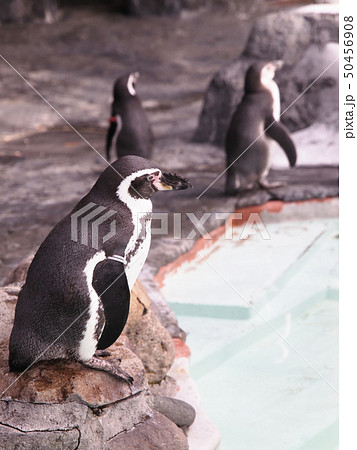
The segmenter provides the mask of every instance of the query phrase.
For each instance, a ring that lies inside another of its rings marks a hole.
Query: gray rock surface
[[[176,425],[164,416],[156,412],[155,412],[151,418],[129,431],[121,433],[111,439],[105,448],[108,450],[145,450],[188,450],[187,440],[183,431],[179,429]]]
[[[27,433],[23,433],[15,429],[0,425],[0,450],[30,449],[73,450],[77,449],[80,441],[80,431],[77,429],[73,429],[66,431],[61,431],[41,432],[35,431]],[[92,442],[95,446],[99,444],[98,442]]]
[[[11,284],[15,284],[19,286],[20,286],[25,282],[28,270],[34,256],[34,254],[31,254],[22,260],[19,264],[5,279],[3,283],[3,286],[7,286]]]
[[[23,432],[42,431],[48,431],[69,430],[78,427],[84,423],[86,419],[88,409],[86,405],[73,402],[58,404],[44,404],[13,401],[10,402],[1,400],[0,403],[0,413],[1,423],[5,426],[13,428]]]
[[[151,404],[153,409],[166,417],[174,423],[179,427],[189,427],[194,422],[196,415],[195,409],[190,405],[184,401],[172,398],[161,396],[153,396]]]
[[[166,328],[172,337],[177,337],[185,341],[186,339],[186,332],[180,328],[176,316],[170,308],[167,302],[154,279],[155,269],[146,264],[140,274],[140,279],[148,292],[150,292],[150,297],[152,301],[151,309],[158,318],[163,326]]]
[[[58,9],[57,0],[0,0],[0,22],[19,22],[41,20],[47,23],[53,23],[58,17]]]
[[[176,381],[173,377],[166,375],[164,379],[157,383],[149,384],[149,393],[152,395],[159,395],[169,397],[174,397],[176,394],[178,387]]]
[[[234,110],[242,97],[246,70],[256,60],[283,60],[284,65],[275,78],[280,90],[281,100],[282,122],[286,124],[291,132],[310,126],[317,119],[337,125],[338,117],[337,103],[338,93],[338,83],[337,66],[322,73],[338,56],[338,11],[335,7],[334,12],[311,12],[301,9],[268,14],[259,18],[252,27],[245,49],[241,55],[214,75],[207,89],[198,125],[193,138],[196,142],[212,142],[219,145],[223,144],[228,126]],[[326,114],[326,108],[322,105],[324,97],[334,98],[328,105],[335,110]],[[319,116],[319,110],[323,110],[325,114]]]
[[[165,377],[175,358],[175,347],[168,331],[163,326],[152,311],[150,309],[145,311],[140,321],[126,328],[124,332],[129,339],[134,351],[140,358],[144,365],[149,383],[155,383],[159,382]]]

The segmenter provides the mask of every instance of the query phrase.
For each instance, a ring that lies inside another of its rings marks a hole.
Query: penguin
[[[260,62],[252,64],[247,71],[245,80],[244,95],[241,102],[237,106],[230,123],[226,137],[225,145],[226,157],[226,174],[225,195],[233,195],[242,190],[249,189],[257,185],[262,188],[269,188],[281,186],[281,183],[269,183],[266,178],[270,168],[270,145],[272,139],[279,143],[286,155],[292,168],[296,163],[297,156],[295,146],[286,127],[280,121],[280,100],[279,89],[274,79],[275,71],[282,66],[282,61]]]
[[[103,172],[88,194],[80,200],[73,210],[54,227],[39,248],[29,268],[25,283],[19,294],[9,345],[9,366],[11,371],[24,371],[37,362],[58,359],[77,361],[90,368],[106,371],[130,384],[134,379],[119,367],[117,361],[99,358],[107,355],[105,349],[114,343],[121,333],[127,320],[130,302],[130,292],[142,268],[149,251],[152,203],[151,196],[158,191],[187,189],[191,186],[188,180],[175,174],[163,173],[155,163],[137,156],[126,156],[117,160]],[[88,218],[93,218],[100,212],[102,216],[110,212],[111,218],[96,228],[94,222],[89,226]],[[81,215],[81,240],[77,235],[77,222]],[[114,216],[116,228],[113,236],[112,222]],[[94,233],[99,229],[99,237]]]
[[[107,132],[106,141],[106,157],[109,162],[112,145],[116,147],[117,156],[119,157],[131,154],[150,159],[154,140],[151,128],[144,110],[135,90],[135,85],[139,77],[139,72],[134,72],[118,78],[115,82],[113,92],[113,100],[111,108],[111,116],[109,120],[110,125]]]

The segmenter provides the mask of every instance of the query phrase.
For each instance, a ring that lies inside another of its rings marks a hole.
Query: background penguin
[[[131,154],[137,155],[146,158],[150,158],[153,144],[153,134],[140,100],[136,95],[135,84],[139,76],[138,71],[121,77],[117,79],[114,85],[112,109],[111,110],[110,125],[107,133],[106,142],[106,156],[108,161],[110,161],[110,154],[112,146],[116,146],[117,156],[119,157]]]
[[[280,99],[278,86],[274,81],[275,70],[283,64],[279,61],[273,62],[257,62],[250,67],[246,74],[244,95],[233,116],[227,133],[225,146],[227,171],[225,191],[226,195],[234,195],[237,191],[251,188],[258,184],[261,188],[278,187],[282,183],[275,183],[269,184],[266,179],[269,171],[269,162],[270,138],[278,142],[285,152],[291,166],[295,165],[297,157],[295,146],[286,127],[279,122],[280,114]]]
[[[11,371],[23,371],[36,361],[59,359],[75,360],[95,369],[103,370],[132,383],[132,377],[120,369],[115,361],[101,359],[94,355],[97,349],[102,350],[113,344],[122,332],[128,316],[131,289],[145,261],[149,249],[151,236],[150,232],[152,203],[150,197],[159,190],[177,190],[186,189],[191,186],[187,180],[176,175],[163,173],[154,163],[136,156],[127,156],[118,160],[105,170],[90,191],[65,218],[56,225],[39,248],[30,266],[25,284],[19,294],[9,346],[9,363]],[[116,223],[116,234],[111,238],[106,240],[111,229],[112,218],[101,224],[98,249],[85,245],[94,237],[91,226],[85,227],[82,219],[81,242],[73,241],[73,224],[83,212],[88,219],[90,205],[101,208],[103,214],[109,210],[115,211]]]

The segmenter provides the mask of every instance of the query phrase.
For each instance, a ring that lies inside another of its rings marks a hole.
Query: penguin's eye
[[[150,174],[147,176],[147,180],[151,182],[155,180],[160,174],[160,173],[158,170],[157,172]]]

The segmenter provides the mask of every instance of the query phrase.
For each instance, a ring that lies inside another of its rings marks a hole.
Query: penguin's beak
[[[157,190],[183,190],[187,189],[192,188],[192,186],[188,179],[179,176],[175,174],[167,173],[162,173],[162,176],[153,183]]]

